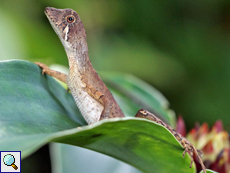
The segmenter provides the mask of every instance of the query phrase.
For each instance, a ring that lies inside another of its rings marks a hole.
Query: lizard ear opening
[[[71,15],[70,15],[66,17],[68,23],[73,23],[75,21],[75,17]]]

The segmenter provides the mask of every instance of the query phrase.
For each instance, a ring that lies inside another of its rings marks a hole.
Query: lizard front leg
[[[45,72],[46,74],[56,78],[57,79],[65,83],[66,83],[66,81],[67,75],[63,73],[53,70],[49,69],[49,68],[48,66],[44,64],[39,62],[35,62],[35,64],[36,64],[40,67],[42,68],[42,74],[44,75]]]
[[[139,110],[135,116],[135,117],[148,119],[162,125],[163,126],[169,130],[176,138],[181,144],[184,148],[185,149],[183,153],[183,157],[185,156],[186,152],[188,153],[191,159],[190,169],[194,160],[193,159],[193,155],[195,152],[195,156],[199,159],[198,160],[202,167],[204,173],[206,173],[206,169],[204,165],[200,155],[203,153],[201,151],[196,149],[187,139],[177,132],[167,124],[165,123],[160,119],[151,113],[145,110],[141,109],[142,110]]]

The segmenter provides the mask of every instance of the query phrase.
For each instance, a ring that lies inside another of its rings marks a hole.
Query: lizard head
[[[46,7],[45,9],[45,13],[51,25],[56,33],[59,37],[66,51],[71,50],[86,49],[87,51],[87,45],[85,45],[86,34],[82,21],[81,21],[79,16],[74,10],[70,9],[58,9],[50,7]]]

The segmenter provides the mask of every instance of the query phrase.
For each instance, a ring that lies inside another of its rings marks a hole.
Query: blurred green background
[[[95,0],[69,0],[65,1],[57,0],[0,0],[0,59],[21,59],[28,60],[32,62],[38,61],[49,64],[60,64],[68,66],[66,55],[61,43],[50,25],[43,12],[46,6],[61,8],[71,8],[78,12],[83,22],[87,32],[90,58],[94,66],[97,71],[117,71],[131,73],[146,81],[161,91],[168,99],[171,104],[171,108],[184,117],[188,129],[194,126],[194,122],[208,122],[210,126],[218,119],[222,119],[226,129],[230,129],[229,117],[230,89],[230,49],[230,1],[214,0],[209,0],[200,2],[196,1],[132,0]]]
[[[230,49],[230,1],[220,0],[192,1],[138,0],[49,0],[0,0],[0,60],[13,59],[21,59],[28,60],[32,62],[39,61],[49,65],[54,64],[60,64],[68,66],[66,55],[61,43],[50,25],[43,11],[48,6],[59,8],[71,8],[78,12],[83,22],[87,32],[90,58],[94,66],[97,71],[115,71],[131,73],[146,81],[161,91],[168,99],[171,104],[171,108],[176,111],[176,115],[181,114],[185,120],[187,129],[191,129],[195,122],[208,122],[210,126],[218,119],[222,119],[226,130],[230,130],[229,113],[230,94],[229,90],[230,86]],[[23,172],[42,172],[36,166],[50,171],[49,151],[47,145],[33,155],[22,161]]]

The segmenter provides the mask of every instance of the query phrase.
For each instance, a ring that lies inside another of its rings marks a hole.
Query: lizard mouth
[[[46,15],[51,7],[46,7],[44,11],[46,13]]]
[[[54,22],[52,23],[56,23],[55,20],[56,17],[57,19],[57,15],[61,12],[58,11],[61,11],[57,9],[52,7],[46,7],[44,11],[45,15],[46,15],[50,22],[50,23]]]
[[[46,15],[47,14],[51,11],[52,12],[53,11],[57,11],[59,10],[53,7],[46,7],[44,11]]]
[[[48,19],[51,25],[57,34],[58,34],[58,36],[60,31],[58,31],[58,25],[62,23],[62,21],[59,21],[59,17],[61,13],[61,10],[51,7],[46,7],[44,11],[44,12]]]
[[[44,11],[44,12],[48,18],[50,15],[49,16],[50,11],[54,11],[52,10],[56,8],[50,7],[46,7]]]
[[[64,10],[60,9],[58,9],[51,7],[46,7],[44,11],[44,12],[48,19],[53,29],[61,41],[64,47],[66,47],[68,43],[68,39],[67,35],[69,31],[69,28],[67,28],[66,27],[65,21],[64,23],[63,20],[63,14]],[[64,28],[65,29],[67,30],[63,30]],[[62,32],[65,31],[67,32]]]
[[[57,26],[62,23],[62,19],[61,18],[63,10],[54,8],[52,7],[46,7],[44,11],[45,14],[49,20],[51,24],[55,24]]]

